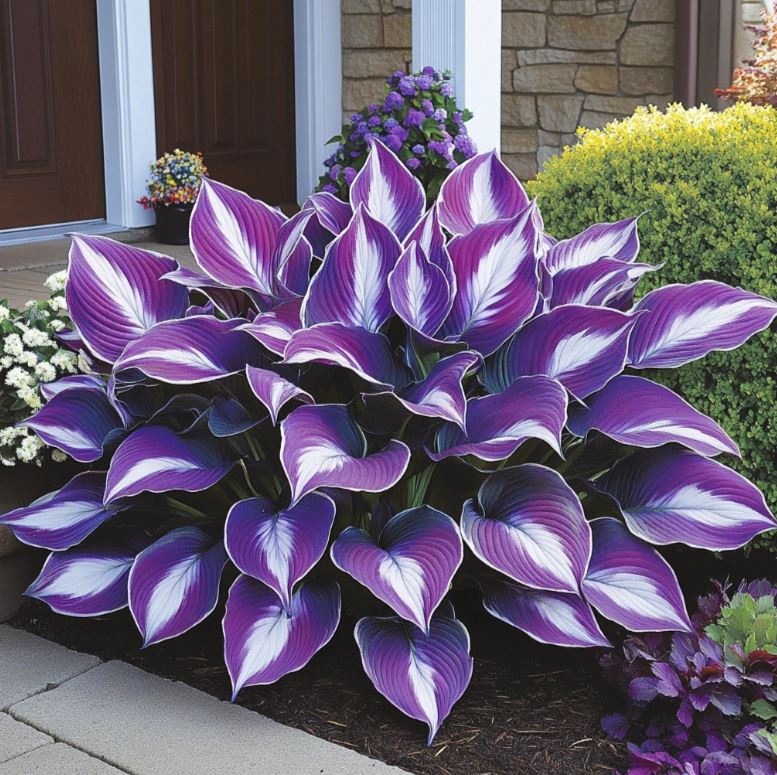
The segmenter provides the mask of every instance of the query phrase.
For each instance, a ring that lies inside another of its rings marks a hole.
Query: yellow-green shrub
[[[719,114],[704,108],[686,110],[677,104],[663,113],[655,109],[639,108],[634,116],[597,130],[580,130],[580,143],[547,163],[544,172],[528,185],[530,193],[538,198],[548,232],[560,238],[571,236],[595,221],[612,221],[645,212],[640,220],[641,260],[666,264],[661,271],[647,275],[640,284],[640,294],[662,284],[712,278],[777,298],[777,109],[740,103]],[[734,352],[717,353],[673,372],[661,371],[660,380],[678,391],[702,411],[717,419],[741,447],[743,460],[733,465],[760,486],[773,510],[777,505],[777,338],[774,327]]]

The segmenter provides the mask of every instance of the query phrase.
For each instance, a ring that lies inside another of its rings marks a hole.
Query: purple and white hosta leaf
[[[377,540],[366,531],[353,527],[346,528],[332,545],[331,556],[334,564],[366,587],[400,616],[428,633],[431,617],[450,587],[453,576],[461,563],[463,555],[463,547],[457,524],[447,515],[428,506],[422,506],[401,512],[390,519],[383,528]]]
[[[340,591],[336,583],[316,584],[305,581],[296,592],[287,611],[273,590],[249,576],[240,575],[230,588],[223,625],[225,648],[225,661],[233,687],[232,701],[244,686],[263,685],[273,683],[289,673],[300,670],[333,636],[340,619]]]
[[[106,381],[100,376],[93,374],[76,374],[62,377],[52,382],[39,384],[40,392],[46,401],[50,401],[54,396],[58,394],[74,388],[84,388],[97,391],[105,394],[106,390]]]
[[[315,216],[313,212],[304,210],[297,213],[286,221],[279,230],[272,262],[275,284],[275,296],[292,298],[303,295],[308,286],[312,256],[312,249],[304,234],[307,224]]]
[[[132,432],[116,449],[108,472],[104,500],[106,504],[144,492],[160,493],[175,490],[198,492],[211,487],[230,471],[235,461],[227,455],[224,447],[211,437],[203,437],[192,434],[182,436],[165,426],[144,426]]]
[[[649,542],[662,545],[676,542],[699,548],[722,550],[739,548],[764,531],[777,528],[777,523],[768,508],[760,491],[740,474],[715,461],[679,447],[664,447],[659,449],[638,451],[620,461],[594,484],[597,489],[611,496],[617,503],[631,532]]]
[[[399,403],[412,414],[441,419],[451,422],[464,429],[466,421],[467,401],[462,384],[463,376],[482,361],[480,354],[470,351],[464,351],[441,359],[432,368],[426,378],[405,388],[401,393],[388,392],[373,394],[363,394],[363,398],[368,402],[374,398],[389,398]]]
[[[638,316],[631,339],[629,353],[630,364],[637,368],[655,368],[676,367],[698,359],[715,350],[731,350],[737,348],[755,334],[768,327],[777,314],[777,303],[767,298],[711,280],[706,280],[686,285],[669,285],[650,292],[638,302],[633,311],[644,313]]]
[[[561,270],[552,277],[552,290],[549,302],[551,308],[567,304],[582,304],[590,306],[605,306],[610,307],[630,298],[640,278],[648,272],[655,271],[661,267],[643,263],[633,263],[605,257],[593,263],[578,267],[572,267]]]
[[[136,558],[129,575],[128,583],[130,612],[144,640],[144,647],[182,634],[206,618],[217,605],[221,575],[228,558],[221,537],[216,538],[196,526],[186,526],[171,531],[142,551]]]
[[[104,391],[90,387],[73,387],[54,396],[34,415],[22,423],[33,430],[41,439],[48,444],[61,450],[79,462],[85,463],[95,461],[102,457],[104,444],[112,433],[123,428],[123,424]]]
[[[634,632],[692,630],[678,581],[671,567],[657,551],[631,534],[621,522],[611,517],[602,517],[591,521],[593,549],[588,572],[582,584],[583,595],[602,615]]]
[[[0,516],[0,524],[10,527],[17,538],[26,544],[56,551],[64,550],[81,542],[100,525],[122,509],[114,507],[104,507],[103,502],[106,475],[102,472],[86,472],[77,475],[60,489],[42,496],[28,506],[19,508]]]
[[[477,498],[464,502],[461,519],[462,536],[476,556],[483,562],[520,583],[533,588],[551,591],[578,593],[581,581],[586,572],[591,552],[591,532],[579,499],[557,471],[535,464],[527,464],[497,472],[489,477],[480,488]]]
[[[151,378],[174,384],[188,384],[209,381],[242,371],[248,363],[257,363],[261,361],[261,349],[253,337],[243,330],[238,329],[239,320],[224,321],[210,316],[198,316],[159,324],[129,344],[115,364],[115,374],[136,369]]]
[[[455,292],[456,282],[450,257],[446,245],[445,235],[440,224],[437,205],[433,204],[404,240],[404,247],[409,246],[412,242],[416,242],[430,262],[440,268],[444,273],[452,292]]]
[[[469,684],[473,669],[469,635],[463,624],[451,615],[439,611],[432,619],[429,634],[398,617],[366,617],[359,620],[354,632],[365,671],[379,693],[406,715],[427,724],[429,728],[427,745],[431,743],[440,727]]]
[[[425,335],[432,336],[440,327],[450,311],[453,301],[453,295],[448,281],[443,270],[431,262],[415,242],[411,242],[404,250],[387,279],[392,305],[395,311],[405,324]]]
[[[536,252],[537,233],[531,215],[533,205],[514,218],[478,225],[469,232],[454,238],[449,244],[449,250],[457,282],[456,293],[450,314],[442,329],[444,335],[463,339],[469,346],[485,355],[491,354],[521,326],[534,311],[538,297],[538,266]]]
[[[162,279],[165,274],[175,269],[177,265],[173,259],[103,237],[96,236],[74,235],[69,255],[68,280],[65,291],[69,313],[83,341],[94,355],[107,362],[113,362],[119,357],[126,345],[158,322],[182,317],[188,305],[188,290],[169,280]]]
[[[350,189],[350,201],[355,212],[362,205],[378,220],[389,228],[402,241],[420,219],[425,207],[425,192],[420,182],[395,154],[379,141],[373,140],[366,161],[352,182]]]
[[[281,462],[291,487],[292,503],[296,503],[308,493],[320,487],[331,487],[354,491],[381,492],[390,488],[403,476],[410,459],[410,451],[404,443],[392,439],[381,451],[368,454],[366,440],[361,429],[350,417],[346,405],[331,404],[327,405],[303,405],[292,411],[281,423]]]
[[[112,541],[91,537],[81,544],[66,550],[51,553],[45,562],[40,573],[26,591],[25,595],[41,600],[57,613],[80,617],[103,615],[126,607],[128,603],[128,576],[136,556],[148,543],[148,538],[134,532],[125,539],[119,533]]]
[[[543,374],[558,380],[576,397],[583,398],[600,389],[611,379],[622,371],[626,361],[629,336],[635,321],[634,317],[615,310],[577,305],[565,305],[538,316],[521,329],[506,348],[499,352],[484,374],[485,384],[491,392],[504,389],[520,376]]]
[[[261,422],[261,418],[257,418],[249,414],[247,410],[237,399],[218,397],[213,398],[213,402],[207,417],[207,425],[209,430],[215,437],[222,438],[238,435],[256,426]],[[196,427],[200,424],[196,419],[187,431]]]
[[[188,288],[196,289],[203,294],[228,318],[243,317],[250,311],[254,309],[254,303],[250,296],[243,291],[226,286],[213,279],[204,273],[186,266],[179,266],[174,270],[167,273],[163,279],[169,279]]]
[[[310,493],[293,506],[281,509],[272,501],[261,496],[239,501],[230,508],[225,527],[225,545],[230,558],[240,571],[262,582],[275,592],[286,609],[290,607],[293,587],[315,565],[325,552],[335,516],[335,504],[328,496],[318,493]]]
[[[589,604],[576,594],[563,593],[523,588],[505,580],[493,577],[480,581],[483,592],[483,604],[486,610],[495,617],[519,629],[541,643],[567,647],[611,647],[610,643],[601,631]]]
[[[427,451],[432,460],[439,460],[453,456],[473,455],[483,460],[494,461],[504,460],[514,453],[526,439],[535,438],[543,440],[557,452],[561,452],[561,433],[567,417],[567,394],[561,384],[555,380],[542,376],[517,378],[507,390],[494,395],[470,399],[467,403],[466,432],[452,424],[442,427],[438,432],[435,442],[435,451]]]
[[[293,333],[301,328],[301,299],[294,299],[278,305],[268,311],[259,314],[249,323],[241,325],[238,329],[247,332],[271,352],[277,355],[283,356],[287,344]]]
[[[530,203],[523,188],[515,176],[494,151],[477,155],[457,167],[442,184],[437,204],[441,224],[454,235],[469,233],[476,225],[506,219],[512,219]]]
[[[248,365],[245,370],[249,386],[256,397],[265,407],[268,411],[273,425],[277,424],[279,411],[290,401],[295,400],[305,403],[314,403],[313,397],[293,383],[276,373],[272,371],[255,367]]]
[[[714,456],[724,452],[739,455],[738,447],[715,421],[699,412],[670,389],[642,377],[621,375],[614,378],[601,390],[587,398],[586,406],[576,405],[570,409],[568,427],[576,436],[585,437],[592,429],[603,433],[621,443],[641,447],[657,447],[670,442],[679,443],[703,455]]]
[[[329,192],[317,192],[310,195],[304,203],[303,209],[310,209],[314,210],[317,218],[323,228],[336,235],[344,231],[352,217],[353,212],[349,204],[342,201]]]
[[[402,250],[395,235],[382,223],[360,206],[347,227],[328,247],[323,263],[311,282],[303,303],[302,316],[307,326],[328,322],[338,322],[351,326],[357,326],[376,332],[392,314],[392,309],[387,279]]]
[[[338,323],[322,323],[295,332],[286,346],[284,364],[301,364],[316,363],[346,368],[368,381],[383,387],[403,386],[408,380],[407,373],[393,355],[390,342],[385,335]]]
[[[636,259],[640,248],[637,224],[638,218],[631,218],[613,223],[594,224],[576,236],[560,241],[549,250],[543,261],[552,275],[564,270],[593,264],[601,259],[608,258],[631,263]]]
[[[544,221],[541,212],[539,208],[534,208],[533,215],[538,234],[538,239],[537,250],[538,258],[543,259],[553,246],[557,244],[558,240],[546,232],[544,226]]]
[[[191,215],[190,236],[191,248],[197,262],[204,272],[228,287],[253,289],[266,298],[273,298],[276,290],[275,275],[277,268],[272,262],[279,231],[286,219],[279,211],[262,202],[252,199],[247,194],[205,177]]]

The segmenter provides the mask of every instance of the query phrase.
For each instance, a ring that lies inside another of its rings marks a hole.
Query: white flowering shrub
[[[66,270],[49,276],[44,284],[52,293],[47,299],[27,302],[23,311],[11,308],[5,299],[0,300],[0,331],[2,335],[0,358],[0,464],[13,467],[19,461],[41,466],[45,460],[62,461],[68,457],[58,450],[49,450],[44,442],[30,429],[21,424],[45,402],[40,385],[80,371],[78,354],[60,345],[56,337],[57,333],[70,326],[64,294]]]

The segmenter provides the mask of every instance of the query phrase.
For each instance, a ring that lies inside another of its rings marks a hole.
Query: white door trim
[[[341,21],[341,0],[294,0],[295,96],[297,195],[300,205],[313,189],[323,171],[323,160],[326,155],[325,142],[341,131],[342,77]]]
[[[97,18],[102,111],[106,210],[106,221],[127,228],[146,226],[154,221],[153,212],[142,208],[136,201],[143,193],[149,163],[156,158],[156,139],[150,8],[150,0],[97,0]]]

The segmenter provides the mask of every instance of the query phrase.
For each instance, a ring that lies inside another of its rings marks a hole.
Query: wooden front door
[[[202,152],[211,177],[273,204],[283,204],[295,201],[294,73],[292,0],[152,0],[152,31],[158,152],[180,149]]]
[[[105,216],[100,94],[95,0],[0,0],[0,229],[100,218]]]

